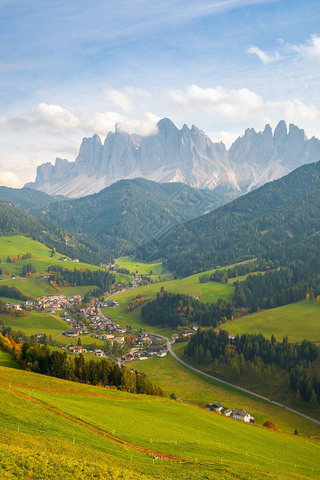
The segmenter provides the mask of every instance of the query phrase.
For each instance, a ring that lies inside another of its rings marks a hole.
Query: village
[[[146,332],[139,332],[133,335],[131,326],[122,326],[115,320],[111,314],[106,316],[101,312],[101,308],[113,309],[120,306],[115,300],[103,301],[94,300],[87,306],[82,305],[80,295],[66,296],[62,294],[44,296],[35,300],[28,300],[24,302],[6,302],[6,307],[17,311],[38,309],[42,310],[46,309],[49,314],[56,314],[58,310],[64,310],[58,315],[71,327],[62,332],[62,335],[70,339],[70,344],[65,347],[59,347],[73,354],[82,353],[90,353],[100,357],[107,357],[111,355],[117,356],[117,363],[121,364],[135,360],[144,360],[155,356],[162,357],[168,354],[166,343],[163,339]],[[94,346],[96,340],[103,340],[106,345],[102,348],[85,348],[81,343],[81,335],[90,335]],[[40,342],[44,335],[40,332],[35,335],[36,339]],[[174,335],[174,339],[180,336]]]
[[[127,364],[135,360],[147,360],[153,357],[164,357],[169,354],[168,343],[163,337],[147,332],[140,331],[134,333],[129,325],[125,327],[119,324],[111,314],[107,315],[102,314],[101,308],[110,310],[118,308],[119,304],[116,300],[110,299],[103,301],[94,299],[87,305],[83,305],[81,295],[66,296],[62,294],[44,296],[35,300],[28,300],[24,302],[6,302],[7,307],[17,311],[38,309],[45,310],[50,314],[56,314],[57,310],[63,311],[58,315],[71,327],[61,334],[70,339],[70,345],[59,347],[70,354],[91,354],[101,358],[111,357],[116,364],[122,368]],[[250,413],[238,408],[233,409],[224,407],[222,403],[209,403],[205,406],[209,411],[224,414],[222,415],[249,423],[255,423],[255,419]],[[198,326],[194,325],[189,329],[185,329],[178,333],[173,333],[170,342],[171,344],[189,338],[197,332]],[[91,335],[93,345],[84,347],[80,337],[84,335]],[[104,347],[96,348],[95,339],[104,341]],[[41,343],[44,336],[41,332],[34,336]],[[175,398],[175,400],[182,402],[182,398]]]

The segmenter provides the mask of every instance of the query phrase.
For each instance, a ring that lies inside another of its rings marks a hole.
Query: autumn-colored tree
[[[270,421],[266,421],[263,425],[263,426],[273,430],[277,430],[277,429],[274,423]]]
[[[309,301],[310,299],[310,295],[308,292],[306,295],[306,301]]]

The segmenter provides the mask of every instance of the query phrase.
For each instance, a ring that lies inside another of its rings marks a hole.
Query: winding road
[[[171,341],[167,338],[163,336],[154,334],[152,335],[166,340],[168,350],[173,357],[182,365],[187,368],[201,375],[205,376],[223,384],[265,401],[271,404],[285,409],[316,424],[320,425],[320,421],[308,415],[291,408],[281,403],[259,394],[237,385],[227,380],[222,379],[213,375],[209,373],[204,372],[190,365],[179,357],[173,350]]]

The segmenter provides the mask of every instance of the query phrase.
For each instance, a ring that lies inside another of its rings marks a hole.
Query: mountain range
[[[159,182],[181,182],[197,188],[212,189],[227,201],[246,193],[268,182],[281,177],[299,166],[316,161],[320,159],[320,141],[314,137],[307,139],[304,131],[292,124],[288,126],[281,120],[273,132],[270,125],[266,125],[263,131],[257,132],[253,129],[248,129],[227,149],[223,143],[215,143],[202,131],[193,125],[190,130],[185,124],[180,131],[169,119],[165,118],[157,123],[157,133],[147,136],[126,133],[116,127],[115,132],[109,132],[103,144],[98,135],[83,139],[78,156],[73,163],[65,159],[57,158],[54,165],[47,163],[38,166],[35,182],[25,185],[52,195],[62,195],[75,198],[95,193],[120,180],[140,177]]]

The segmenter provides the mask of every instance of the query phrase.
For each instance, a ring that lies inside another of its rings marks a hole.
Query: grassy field
[[[0,276],[1,284],[5,284],[10,286],[14,286],[20,290],[26,295],[31,296],[36,298],[45,295],[51,295],[57,293],[55,289],[49,285],[47,280],[38,278],[42,274],[46,273],[49,266],[56,264],[71,269],[79,268],[98,269],[97,266],[79,262],[77,263],[71,261],[59,262],[60,253],[56,253],[55,257],[51,256],[52,250],[40,243],[21,236],[13,236],[9,237],[0,237],[0,249],[1,267],[4,273]],[[30,263],[36,268],[36,273],[28,278],[23,278],[11,279],[10,275],[21,275],[23,265]],[[61,288],[60,291],[68,295],[75,294],[80,290],[84,293],[95,286],[87,287],[73,287]],[[10,256],[24,255],[29,252],[32,256],[32,258],[16,261],[18,262],[7,262],[7,257]]]
[[[163,267],[162,263],[145,263],[137,261],[132,257],[121,257],[116,260],[116,268],[122,268],[126,269],[131,273],[142,275],[160,275],[163,271]]]
[[[0,406],[3,420],[0,442],[2,457],[0,472],[11,472],[13,476],[5,478],[77,478],[142,479],[146,478],[181,479],[259,479],[319,478],[320,454],[320,445],[318,441],[244,424],[198,408],[165,399],[134,395],[123,392],[67,382],[26,372],[0,367],[1,382],[0,389]]]
[[[233,278],[229,278],[228,281],[229,284],[233,284],[237,281],[241,282],[246,280],[248,276],[257,275],[263,275],[266,273],[264,272],[253,272],[240,276],[238,276]]]
[[[306,339],[320,342],[320,302],[312,301],[303,301],[268,310],[266,310],[240,318],[234,321],[224,324],[222,328],[227,331],[232,335],[246,333],[261,333],[270,338],[272,334],[280,341],[287,334],[290,342],[298,342]]]
[[[63,267],[72,269],[77,268],[83,268],[96,269],[99,267],[80,262],[76,263],[70,260],[63,262],[59,262],[59,258],[66,255],[57,252],[55,257],[51,257],[52,250],[39,242],[33,240],[22,236],[11,236],[9,237],[0,237],[0,256],[2,263],[2,268],[4,272],[7,268],[13,273],[20,273],[23,265],[27,263],[32,263],[39,272],[46,271],[48,267],[55,263],[62,264]],[[24,255],[28,252],[31,253],[33,258],[29,259],[20,260],[16,262],[6,262],[8,256]]]
[[[13,356],[9,353],[5,351],[0,348],[0,366],[12,368],[18,368],[18,366]]]
[[[34,335],[37,333],[42,333],[52,337],[53,341],[57,342],[58,345],[63,346],[77,342],[77,339],[73,339],[62,335],[63,331],[70,329],[69,324],[63,320],[57,315],[50,314],[43,312],[32,312],[23,317],[17,317],[6,314],[0,314],[0,319],[4,325],[9,326],[13,329],[23,331],[28,336]],[[92,337],[89,335],[81,335],[81,341],[84,346],[92,344],[96,344],[98,346],[104,346],[104,341]]]
[[[184,401],[199,405],[203,407],[208,403],[212,403],[221,402],[225,407],[236,408],[241,408],[251,413],[255,417],[257,425],[262,425],[267,420],[272,421],[278,429],[288,432],[293,432],[296,427],[300,434],[308,436],[313,435],[320,435],[320,426],[306,420],[290,412],[279,407],[274,406],[264,401],[232,388],[196,373],[180,364],[171,356],[168,355],[166,357],[160,358],[152,358],[147,360],[141,361],[130,362],[130,367],[146,373],[152,382],[160,386],[170,394],[175,393],[176,397],[181,397]],[[183,344],[178,344],[174,347],[178,354],[182,354]],[[305,413],[312,415],[307,405]],[[291,405],[296,408],[296,404]]]

